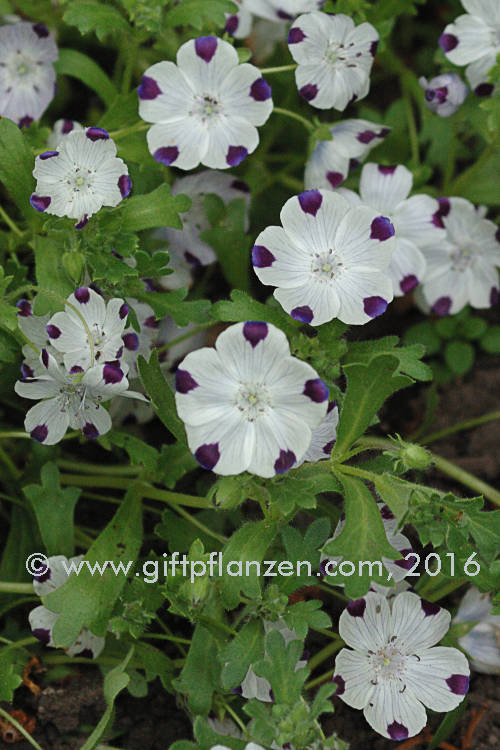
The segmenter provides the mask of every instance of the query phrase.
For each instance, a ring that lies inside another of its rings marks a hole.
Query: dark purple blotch
[[[79,652],[77,653],[73,656],[78,657],[92,659],[94,658],[94,654],[92,650],[88,648],[86,648]]]
[[[227,153],[226,158],[226,162],[231,166],[237,166],[247,157],[248,151],[245,147],[241,146],[230,146]]]
[[[437,299],[431,309],[433,313],[441,317],[448,315],[450,311],[452,304],[451,298],[447,296],[444,296]]]
[[[366,607],[366,601],[363,597],[359,599],[350,601],[347,606],[347,612],[353,617],[363,617]]]
[[[94,424],[89,422],[86,422],[82,429],[83,435],[88,439],[96,439],[100,434],[98,430]]]
[[[139,347],[139,338],[136,332],[130,332],[123,335],[122,338],[125,348],[129,351],[136,351]]]
[[[306,381],[303,394],[310,398],[313,402],[320,403],[328,400],[329,394],[328,386],[319,378]]]
[[[307,35],[298,27],[294,27],[290,29],[288,36],[288,44],[294,44],[299,43],[305,39]]]
[[[84,214],[82,218],[74,225],[75,229],[80,230],[84,228],[88,223],[88,214]]]
[[[137,91],[139,99],[144,100],[150,100],[154,99],[162,93],[157,83],[153,78],[143,75],[142,77],[141,84],[138,86]]]
[[[392,740],[403,740],[408,738],[409,732],[407,727],[401,724],[395,721],[387,726],[387,731]]]
[[[485,82],[480,84],[474,89],[474,93],[478,96],[482,97],[491,96],[494,90],[494,84]]]
[[[243,336],[251,345],[253,349],[263,340],[267,337],[269,331],[267,323],[258,321],[247,321],[243,327]]]
[[[490,306],[492,307],[497,304],[498,304],[499,298],[499,292],[498,288],[494,287],[492,287],[490,293],[490,299],[489,297]]]
[[[33,193],[30,198],[30,203],[34,209],[40,212],[43,212],[47,209],[51,202],[51,197],[47,196],[38,196],[37,194]]]
[[[203,468],[211,471],[220,459],[220,453],[218,443],[214,443],[212,444],[203,444],[195,451],[194,456]]]
[[[277,474],[282,474],[288,471],[293,465],[296,461],[296,457],[292,450],[286,450],[281,449],[279,456],[276,460],[274,465],[274,469]]]
[[[376,41],[372,41],[370,45],[370,53],[374,58],[376,54],[378,48],[379,40],[374,40]]]
[[[384,504],[380,510],[383,519],[388,520],[393,520],[395,517],[388,505]]]
[[[414,565],[414,558],[406,559],[413,551],[410,547],[409,549],[404,549],[400,551],[402,556],[402,558],[395,560],[394,563],[399,567],[405,570],[410,570]]]
[[[469,686],[469,677],[465,675],[456,674],[452,674],[449,678],[445,680],[450,689],[452,693],[459,695],[464,695],[467,693]]]
[[[311,101],[317,96],[318,92],[318,87],[314,84],[306,84],[299,89],[299,93],[301,97],[302,97],[307,101]]]
[[[197,382],[187,370],[177,369],[175,376],[175,388],[177,392],[184,394],[200,386]]]
[[[128,174],[125,174],[120,176],[118,180],[118,187],[120,191],[122,198],[126,197],[130,194],[132,186],[131,180]]]
[[[42,425],[38,425],[32,430],[30,434],[33,439],[38,442],[43,443],[46,439],[48,435],[48,427],[44,424]]]
[[[326,174],[326,178],[333,188],[337,187],[342,183],[344,179],[344,175],[342,173],[334,171],[328,171]]]
[[[59,155],[59,153],[56,149],[51,151],[47,151],[39,155],[40,160],[45,160]]]
[[[67,134],[71,132],[74,128],[74,123],[73,121],[68,119],[64,119],[63,122],[61,130],[62,134],[66,135]]]
[[[32,368],[28,365],[25,363],[23,363],[20,368],[22,379],[25,380],[29,379],[34,378],[34,372]]]
[[[90,292],[88,287],[84,286],[79,288],[75,291],[74,295],[77,301],[82,304],[87,304],[90,299]]]
[[[109,139],[109,133],[105,129],[97,127],[89,127],[86,131],[86,137],[90,139],[90,140],[94,142],[98,140],[105,140]]]
[[[425,615],[425,617],[434,616],[440,612],[441,608],[438,604],[421,599],[421,607]]]
[[[16,304],[16,308],[18,309],[18,315],[24,317],[28,317],[32,315],[32,309],[31,302],[23,297],[22,299],[18,300]]]
[[[394,227],[389,218],[382,216],[378,216],[371,222],[371,228],[370,239],[376,239],[380,241],[384,241],[394,236],[395,232]]]
[[[21,128],[29,127],[33,121],[32,117],[28,115],[26,115],[19,120],[18,125]]]
[[[292,309],[290,314],[292,318],[301,322],[310,323],[314,317],[313,312],[308,305],[297,307]]]
[[[275,260],[275,256],[264,246],[260,245],[255,245],[252,249],[252,263],[255,267],[260,268],[270,267]]]
[[[265,101],[271,98],[272,93],[271,88],[267,81],[262,77],[253,82],[250,88],[250,94],[253,99],[257,101]]]
[[[129,313],[129,306],[125,303],[123,303],[120,308],[119,311],[119,316],[121,320],[125,319]]]
[[[458,38],[452,34],[444,33],[439,37],[438,43],[445,53],[450,51],[456,48],[459,42]]]
[[[232,36],[236,31],[239,25],[239,20],[237,15],[232,15],[227,18],[226,24],[224,29],[228,34]]]
[[[41,355],[41,359],[43,364],[46,369],[48,369],[49,361],[49,355],[46,349],[42,349]]]
[[[37,23],[32,26],[33,31],[34,31],[39,38],[46,38],[49,36],[49,32],[46,26],[42,23]]]
[[[363,299],[363,305],[364,311],[369,317],[373,318],[377,317],[381,315],[386,311],[388,304],[386,300],[379,296],[373,296]]]
[[[325,455],[329,456],[331,453],[335,444],[335,439],[333,439],[323,446],[322,451]]]
[[[397,167],[395,166],[378,165],[378,170],[381,174],[386,175],[393,175],[396,170]]]
[[[60,337],[61,335],[61,330],[56,326],[52,324],[48,324],[46,327],[46,331],[50,339],[56,339]]]
[[[42,644],[46,645],[50,642],[51,634],[50,630],[42,628],[36,628],[32,630],[34,637],[36,637]]]
[[[305,213],[315,216],[320,208],[323,200],[320,190],[314,189],[305,191],[298,196],[298,200],[301,208]]]
[[[212,36],[203,36],[205,37],[200,37],[195,40],[195,49],[196,53],[204,62],[209,63],[212,59],[215,54],[217,47],[218,41],[216,37]]]
[[[242,180],[234,179],[231,184],[230,187],[236,190],[238,190],[245,193],[250,193],[250,188],[247,183]]]
[[[331,679],[337,686],[336,692],[334,694],[335,696],[339,696],[343,694],[345,691],[345,680],[339,675],[333,675],[335,676]]]
[[[115,384],[121,382],[124,376],[123,372],[120,367],[110,364],[106,364],[103,368],[103,379],[106,384]]]
[[[154,159],[158,162],[168,166],[175,162],[179,155],[179,150],[177,146],[168,146],[166,147],[161,147],[156,150],[153,155]]]
[[[418,278],[415,275],[411,274],[406,276],[400,281],[400,285],[401,291],[405,294],[412,290],[417,286],[418,286],[419,282]]]

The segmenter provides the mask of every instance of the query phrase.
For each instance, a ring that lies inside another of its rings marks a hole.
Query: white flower
[[[223,475],[239,474],[245,470],[264,478],[289,471],[306,452],[311,442],[311,430],[318,426],[326,413],[328,402],[328,389],[311,366],[291,356],[287,339],[282,331],[264,322],[248,322],[232,325],[218,337],[215,348],[202,348],[187,355],[176,372],[176,405],[179,416],[185,423],[189,447],[202,467]]]
[[[246,9],[253,14],[260,17],[271,21],[280,22],[293,20],[297,15],[318,9],[323,5],[325,0],[244,0],[244,4]]]
[[[261,746],[253,742],[251,742],[246,744],[243,750],[263,750],[265,749]],[[226,746],[217,744],[218,745],[212,746],[211,746],[210,750],[232,750]]]
[[[262,702],[271,702],[274,700],[270,682],[265,678],[257,676],[251,666],[250,667],[240,687],[234,691],[243,697],[248,700],[255,698]],[[281,619],[277,621],[264,621],[264,627],[265,633],[275,630],[281,634],[284,640],[285,647],[291,642],[299,639],[294,630],[289,629],[283,619]],[[296,663],[295,672],[307,665],[307,659],[301,659]]]
[[[83,126],[76,121],[68,119],[58,119],[54,125],[51,133],[47,141],[47,146],[51,149],[56,149],[70,132],[83,132],[84,130]]]
[[[471,586],[463,597],[452,623],[476,623],[468,633],[458,639],[458,643],[467,653],[471,661],[471,667],[478,672],[490,674],[500,674],[500,616],[490,614],[493,607],[490,595],[481,593],[475,586]]]
[[[41,350],[45,348],[48,352],[54,356],[58,364],[62,364],[62,356],[57,350],[52,347],[46,327],[50,317],[50,313],[40,316],[34,315],[32,309],[32,303],[26,299],[20,299],[16,304],[18,311],[18,326],[23,335],[31,343],[26,343],[22,349],[24,360],[21,366],[21,374],[23,378],[32,378],[41,374],[45,374],[45,368],[40,364],[39,354]]]
[[[328,406],[327,414],[317,428],[312,431],[311,442],[307,451],[302,460],[298,461],[297,466],[305,462],[315,462],[330,458],[337,435],[337,427],[339,419],[339,415],[338,408],[335,402],[330,402]]]
[[[500,6],[497,0],[462,0],[462,4],[467,13],[456,18],[454,22],[447,25],[438,41],[446,56],[453,64],[462,66],[467,64],[466,77],[475,93],[480,96],[487,96],[493,93],[494,84],[488,81],[488,73],[495,64],[497,56],[500,51]]]
[[[50,319],[46,328],[52,346],[64,355],[64,363],[67,370],[72,374],[85,371],[90,365],[112,362],[122,357],[124,344],[122,337],[130,307],[122,299],[113,298],[106,304],[102,296],[89,287],[84,286],[77,289],[67,300],[64,312],[55,313]]]
[[[32,122],[39,119],[55,95],[56,76],[53,64],[58,58],[58,51],[53,38],[42,23],[17,22],[0,27],[0,116],[7,117],[13,120],[22,127],[27,126]]]
[[[43,570],[33,578],[33,586],[35,593],[41,597],[48,595],[67,582],[69,575],[73,575],[73,568],[69,574],[65,571],[72,565],[78,565],[83,558],[83,554],[69,559],[62,555],[48,557],[47,563],[43,565]],[[53,628],[60,615],[52,612],[46,606],[38,606],[29,613],[29,622],[34,636],[44,644],[50,647],[55,647],[52,637]],[[104,648],[105,639],[95,635],[85,627],[74,642],[69,647],[64,649],[68,655],[72,657],[97,658]]]
[[[407,537],[398,531],[398,521],[386,504],[377,503],[382,519],[388,543],[402,554],[402,558],[393,561],[383,557],[381,561],[388,574],[387,581],[393,580],[397,584],[403,580],[414,565],[414,559],[404,560],[412,551],[411,543]],[[335,583],[334,571],[335,567],[326,568],[327,561],[332,560],[339,564],[343,557],[332,557],[321,553],[321,571],[328,576],[331,583]],[[387,596],[394,591],[394,587],[371,583],[372,588],[376,591]],[[325,546],[339,536],[345,525],[345,517],[342,517],[336,527],[332,537],[325,542]]]
[[[239,8],[238,12],[234,14],[226,14],[226,24],[224,30],[231,36],[237,39],[244,39],[248,37],[251,31],[252,23],[252,16],[247,7],[246,0],[233,0]]]
[[[45,374],[34,378],[25,378],[16,382],[15,391],[22,397],[40,401],[28,411],[24,422],[25,429],[33,439],[46,445],[57,444],[65,434],[68,427],[81,430],[86,438],[95,438],[109,431],[112,425],[110,414],[101,404],[117,395],[145,399],[142,395],[128,390],[128,382],[122,369],[116,364],[94,365],[83,374],[79,373],[72,375],[63,371],[58,365],[54,357],[43,349],[39,360],[45,369]]]
[[[289,49],[298,66],[295,72],[296,82],[300,95],[313,106],[322,109],[334,108],[343,111],[349,103],[363,98],[368,94],[370,83],[370,73],[379,38],[378,32],[370,23],[363,23],[357,27],[349,16],[342,14],[328,15],[320,12],[312,12],[298,17],[290,29],[288,37]]]
[[[212,248],[200,238],[200,234],[211,226],[206,214],[204,201],[207,194],[215,194],[220,197],[226,206],[235,199],[244,199],[246,205],[245,230],[248,230],[248,208],[250,201],[249,189],[246,183],[228,174],[215,170],[204,170],[196,174],[186,176],[176,180],[172,188],[172,195],[185,194],[191,198],[192,204],[189,210],[182,215],[183,230],[166,227],[154,231],[153,237],[166,243],[165,249],[170,254],[169,267],[173,269],[174,273],[161,277],[159,281],[164,289],[175,289],[185,286],[190,286],[192,282],[192,272],[194,268],[207,265],[215,261],[216,256]]]
[[[80,230],[87,224],[89,217],[98,211],[103,206],[117,206],[130,192],[132,186],[127,167],[123,161],[116,156],[116,147],[106,130],[96,127],[90,127],[83,131],[74,130],[65,137],[56,150],[48,151],[36,157],[33,175],[37,180],[36,190],[30,198],[31,205],[38,211],[78,219],[75,227]]]
[[[182,45],[177,52],[177,63],[162,61],[147,69],[138,88],[140,117],[148,122],[155,123],[146,134],[150,152],[158,162],[187,170],[192,169],[201,163],[211,168],[225,169],[237,165],[258,146],[259,138],[256,126],[264,125],[272,111],[271,89],[256,66],[246,63],[239,65],[237,50],[229,43],[211,35],[191,40]]]
[[[123,344],[123,350],[119,358],[122,361],[128,366],[128,379],[138,377],[137,360],[139,356],[142,356],[148,361],[158,335],[159,324],[156,318],[153,310],[148,304],[140,302],[134,299],[127,299],[128,304],[131,306],[136,315],[140,329],[137,333],[132,326],[127,327],[123,332],[121,336]]]
[[[424,77],[419,77],[419,83],[425,91],[425,101],[428,108],[432,111],[443,117],[447,117],[455,113],[460,106],[464,101],[468,93],[468,88],[456,73],[446,73],[433,78],[429,81]]]
[[[358,165],[376,145],[382,142],[389,133],[390,129],[365,120],[349,119],[338,123],[330,128],[330,132],[333,138],[329,141],[321,141],[317,143],[306,165],[304,180],[306,188],[323,188],[328,189],[337,188],[347,177],[350,169]]]
[[[252,250],[252,260],[255,271],[262,283],[277,286],[274,296],[288,313],[296,319],[316,326],[336,318],[347,324],[363,324],[384,313],[393,296],[392,283],[387,271],[394,248],[394,228],[389,219],[365,206],[351,207],[345,198],[330,191],[309,190],[288,200],[282,209],[280,216],[283,227],[271,226],[260,233]]]
[[[336,694],[351,707],[363,710],[365,718],[377,733],[394,740],[403,740],[419,733],[427,722],[424,705],[436,712],[449,712],[461,703],[468,689],[470,669],[466,657],[455,648],[443,647],[432,648],[447,632],[451,619],[448,611],[423,600],[415,594],[408,592],[401,593],[392,600],[392,608],[383,595],[370,592],[363,598],[350,602],[339,618],[339,633],[343,640],[354,650],[342,649],[336,657],[334,681],[337,685]]]
[[[442,223],[446,230],[446,240],[422,248],[427,262],[427,270],[422,285],[422,289],[425,300],[435,314],[439,315],[456,314],[469,303],[474,308],[487,308],[496,304],[499,298],[499,286],[497,266],[500,266],[500,231],[494,223],[484,218],[471,202],[460,197],[439,198],[440,211],[436,214],[436,223]]]
[[[393,283],[394,296],[400,296],[415,288],[424,278],[426,267],[425,258],[421,250],[427,245],[437,244],[445,238],[445,232],[437,215],[440,208],[437,200],[425,194],[408,197],[413,185],[413,175],[404,165],[386,166],[369,163],[362,168],[359,192],[360,198],[352,191],[341,188],[337,191],[353,205],[365,204],[389,217],[395,229],[395,248],[388,271]]]

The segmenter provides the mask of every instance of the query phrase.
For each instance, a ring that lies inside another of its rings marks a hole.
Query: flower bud
[[[442,117],[447,117],[455,113],[466,97],[468,93],[468,88],[466,85],[456,73],[446,73],[433,78],[429,81],[424,77],[419,78],[419,83],[425,91],[425,98],[426,104],[430,110]]]

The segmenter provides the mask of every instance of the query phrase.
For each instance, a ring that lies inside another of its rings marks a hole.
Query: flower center
[[[471,265],[475,257],[475,253],[473,249],[469,248],[459,248],[451,254],[452,266],[452,270],[460,272],[465,272]]]
[[[322,282],[327,282],[337,277],[343,267],[341,260],[336,257],[333,249],[329,249],[327,252],[320,254],[315,252],[311,265],[311,270],[314,280]]]
[[[218,99],[213,96],[208,94],[206,94],[195,97],[195,103],[193,109],[189,114],[196,114],[201,120],[204,123],[217,117],[221,111],[221,105]]]
[[[271,406],[271,398],[266,386],[262,383],[241,383],[235,398],[235,405],[241,413],[244,418],[251,422],[255,421],[258,417],[262,416],[268,412]]]
[[[25,62],[22,62],[17,68],[17,74],[21,76],[23,76],[27,74],[29,69]]]
[[[93,193],[93,178],[95,174],[95,170],[87,169],[81,167],[74,164],[74,170],[68,174],[65,180],[66,184],[71,187],[74,193],[78,193],[87,190]]]
[[[370,659],[370,664],[373,674],[373,684],[383,681],[398,680],[402,680],[404,676],[407,661],[407,657],[392,643],[388,643],[376,652],[369,651]]]

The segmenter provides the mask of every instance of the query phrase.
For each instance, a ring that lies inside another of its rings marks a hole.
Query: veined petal
[[[395,740],[403,740],[419,733],[427,722],[426,712],[422,704],[409,688],[401,692],[400,685],[395,681],[389,681],[377,685],[368,705],[363,711],[366,719],[373,729],[385,737]]]
[[[387,271],[393,282],[393,286],[394,296],[401,296],[412,290],[423,280],[426,270],[426,261],[423,254],[414,243],[396,236],[396,247],[392,257],[390,265]]]
[[[273,412],[253,422],[255,429],[255,439],[253,455],[248,467],[248,471],[262,477],[271,477],[277,474],[284,473],[297,465],[297,461],[303,457],[310,443],[311,437],[311,432],[308,426],[296,417],[289,417],[283,413]]]
[[[347,607],[342,613],[339,620],[339,634],[347,645],[359,651],[374,651],[386,645],[392,635],[390,610],[387,601],[383,596],[369,592],[366,596],[360,599],[350,602]]]
[[[270,116],[273,106],[270,87],[261,76],[260,70],[251,64],[245,63],[233,68],[225,80],[222,100],[224,109],[228,116],[247,119],[253,126],[262,126]]]
[[[108,432],[112,426],[111,416],[103,406],[87,399],[83,408],[70,417],[70,425],[73,429],[77,429],[81,430],[84,436],[89,439],[94,439]]]
[[[472,15],[480,18],[490,25],[493,24],[500,24],[500,7],[496,1],[497,0],[461,0],[462,4],[466,11]]]
[[[29,623],[34,636],[40,640],[44,645],[53,647],[54,643],[52,639],[52,634],[53,628],[59,617],[59,615],[51,611],[42,604],[31,610],[28,616]]]
[[[320,325],[329,321],[338,316],[340,303],[337,284],[324,283],[313,281],[309,281],[301,286],[290,288],[279,287],[275,290],[274,296],[282,306],[294,319],[309,323],[314,326]]]
[[[248,469],[254,452],[255,438],[255,422],[249,422],[241,417],[237,409],[227,410],[221,419],[197,426],[191,425],[186,425],[186,430],[189,448],[202,466],[222,475],[232,475],[241,473]]]
[[[177,120],[153,125],[149,130],[147,134],[148,147],[155,160],[168,166],[172,165],[185,170],[192,169],[198,165],[206,153],[208,144],[208,132],[201,122],[191,117],[182,117]]]
[[[162,61],[153,65],[145,71],[141,84],[138,89],[139,101],[139,116],[144,120],[155,123],[160,122],[176,121],[187,116],[193,100],[193,90],[183,74],[173,62]]]
[[[180,47],[177,53],[177,64],[195,92],[202,94],[209,92],[213,94],[218,93],[222,94],[224,89],[224,81],[234,67],[238,66],[238,56],[235,48],[228,42],[213,36],[208,36],[189,40]]]
[[[210,168],[219,169],[226,169],[240,164],[246,157],[256,149],[259,142],[258,130],[247,120],[240,117],[229,116],[225,117],[221,116],[208,131],[208,144],[205,153],[202,157],[202,163]]]
[[[405,673],[404,680],[406,684],[425,706],[435,711],[450,711],[457,707],[463,699],[468,687],[468,679],[470,671],[467,659],[458,649],[447,647],[434,647],[422,652],[419,656],[418,660],[414,657],[409,660]],[[461,681],[452,678],[458,675],[463,676]]]
[[[370,682],[369,661],[368,654],[343,648],[338,654],[335,661],[335,670],[334,681],[338,686],[335,695],[342,698],[343,701],[353,708],[362,709],[369,704],[375,689],[374,685]]]
[[[346,35],[354,26],[352,20],[341,14],[334,17],[329,17],[319,12],[311,12],[298,17],[292,25],[288,37],[288,46],[293,59],[300,64],[319,63],[323,58],[327,50],[330,35],[336,34],[340,38]]]
[[[92,659],[96,659],[102,651],[105,645],[105,638],[94,635],[91,631],[84,627],[79,635],[73,644],[72,644],[66,649],[66,653],[72,657],[82,657]]]
[[[59,391],[59,384],[51,378],[40,377],[26,380],[24,381],[20,380],[16,382],[14,387],[17,394],[22,397],[34,400],[38,400],[53,397],[57,395]]]
[[[361,205],[357,207],[351,207],[343,218],[337,230],[335,238],[335,246],[347,271],[355,268],[370,269],[382,271],[388,267],[395,248],[394,227],[388,218],[379,214],[373,209]]]
[[[309,251],[295,244],[282,227],[272,226],[263,230],[256,239],[252,254],[252,258],[255,272],[262,283],[287,288],[293,288],[303,284],[305,279],[309,274],[311,266],[311,255]]]
[[[440,42],[448,59],[456,65],[466,65],[482,57],[492,46],[490,27],[480,18],[470,15],[460,15],[453,23],[446,26]]]
[[[390,214],[401,201],[407,198],[413,184],[413,174],[404,166],[388,167],[368,162],[362,169],[359,192],[362,200],[368,205],[385,214]]]
[[[34,405],[27,413],[24,424],[26,432],[30,433],[35,440],[46,445],[53,445],[59,442],[65,434],[69,424],[68,412],[62,408],[58,398],[50,398]]]
[[[409,592],[404,592],[395,598],[392,610],[391,634],[396,636],[395,644],[410,654],[418,653],[429,648],[440,641],[449,628],[451,617],[449,612],[435,604],[428,603],[417,595]]]
[[[306,250],[313,256],[315,252],[321,254],[333,248],[337,230],[349,208],[348,203],[340,196],[329,191],[311,190],[289,199],[282,208],[280,215],[284,230],[298,248]]]
[[[440,209],[437,200],[428,195],[421,194],[413,196],[401,202],[394,210],[392,217],[397,236],[412,242],[421,249],[430,244],[444,240],[446,236],[445,230],[436,223],[436,212]]]

